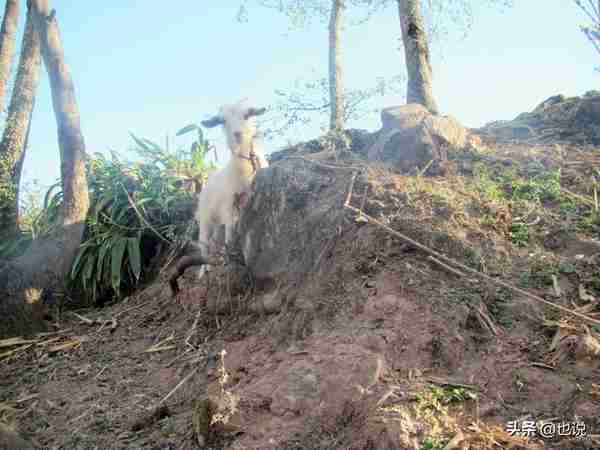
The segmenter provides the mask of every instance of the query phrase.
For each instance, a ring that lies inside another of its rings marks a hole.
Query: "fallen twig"
[[[440,378],[436,377],[426,377],[425,380],[431,383],[436,384],[442,386],[448,386],[462,388],[471,390],[476,391],[481,391],[481,388],[476,386],[462,383],[453,381],[454,380]]]
[[[6,339],[0,341],[0,348],[7,347],[24,344],[37,343],[38,341],[39,340],[35,340],[25,339],[21,337],[15,337]]]
[[[466,278],[466,275],[458,270],[453,268],[442,262],[430,255],[429,255],[427,259],[437,264],[451,273],[452,273],[462,278]]]
[[[163,351],[173,349],[177,347],[174,345],[164,345],[165,343],[173,340],[174,336],[172,335],[155,344],[150,347],[146,350],[145,349],[144,353],[150,353]]]
[[[476,311],[484,325],[496,336],[503,334],[501,330],[497,327],[489,316],[487,312],[487,308],[483,302],[480,303]]]
[[[71,314],[75,316],[85,323],[89,325],[93,325],[97,322],[94,320],[92,320],[85,317],[79,314],[72,311],[71,310]]]
[[[121,315],[132,310],[137,309],[145,305],[151,302],[149,301],[147,301],[134,306],[133,306],[121,311],[114,315],[114,317],[115,319]]]
[[[588,198],[584,196],[577,194],[561,186],[561,190],[568,195],[594,207],[596,205],[593,199]]]
[[[103,372],[108,368],[108,365],[107,365],[103,367],[94,378],[94,379],[98,379]]]
[[[81,321],[90,326],[95,325],[100,325],[98,332],[102,331],[107,324],[111,325],[109,329],[112,333],[118,327],[118,323],[115,317],[107,320],[99,319],[95,319],[93,320],[72,311],[71,310],[71,314],[75,316],[81,320]]]
[[[171,390],[157,405],[156,408],[160,407],[163,403],[167,401],[174,393],[198,371],[198,367],[196,367]]]

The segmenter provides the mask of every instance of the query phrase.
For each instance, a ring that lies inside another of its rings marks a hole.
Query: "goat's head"
[[[220,108],[219,114],[207,120],[202,121],[202,125],[208,128],[215,127],[219,125],[223,125],[225,134],[229,148],[233,151],[241,146],[247,146],[254,138],[257,132],[254,117],[264,114],[267,108],[258,108],[245,106],[242,101],[232,105],[226,105]]]

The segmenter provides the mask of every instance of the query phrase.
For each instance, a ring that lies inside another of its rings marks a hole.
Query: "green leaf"
[[[107,204],[113,200],[113,197],[109,195],[105,195],[107,196],[101,198],[99,202],[97,204],[95,209],[95,213],[96,221],[97,219],[99,214],[107,205]]]
[[[176,134],[176,136],[180,136],[187,133],[191,131],[198,130],[199,128],[198,126],[194,124],[191,124],[179,130]]]
[[[121,273],[123,260],[127,243],[127,238],[121,237],[119,238],[115,238],[111,253],[111,284],[114,290],[118,293],[121,283]]]
[[[131,136],[138,146],[145,150],[149,151],[151,150],[149,146],[142,140],[137,137],[132,133],[130,131],[130,134]]]
[[[129,258],[129,262],[137,282],[139,280],[141,272],[141,265],[140,242],[140,237],[131,237],[127,239],[128,245],[127,249]]]
[[[54,196],[51,195],[56,188],[61,187],[62,182],[57,182],[49,187],[47,192],[44,198],[44,209],[48,208],[51,201],[56,199],[58,194]]]
[[[73,280],[77,277],[78,273],[81,268],[81,264],[80,263],[83,256],[87,250],[88,250],[89,246],[81,245],[78,253],[72,265],[71,275],[71,279],[73,279]]]
[[[93,270],[96,265],[95,254],[93,253],[88,253],[86,259],[86,263],[83,270],[82,274],[84,282],[92,278]]]
[[[159,145],[154,142],[144,138],[141,139],[148,145],[156,152],[162,152],[163,150]]]
[[[96,272],[97,280],[101,281],[103,273],[103,268],[104,260],[107,254],[107,251],[110,249],[112,241],[109,239],[105,241],[100,247],[99,254],[97,262],[97,268]]]

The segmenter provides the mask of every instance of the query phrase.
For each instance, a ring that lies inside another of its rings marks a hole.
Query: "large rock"
[[[333,238],[346,210],[343,206],[351,172],[346,169],[344,173],[349,176],[340,176],[337,169],[330,169],[320,164],[299,158],[284,160],[260,171],[255,178],[252,196],[239,222],[240,245],[246,264],[254,277],[259,283],[293,285],[301,282],[318,266],[325,246]]]
[[[378,140],[369,150],[368,159],[385,162],[392,165],[401,171],[413,171],[422,169],[432,164],[432,169],[442,166],[448,159],[448,152],[454,149],[463,149],[467,143],[467,130],[456,120],[449,116],[433,116],[424,106],[417,104],[410,104],[402,106],[386,108],[381,113],[382,126]]]
[[[400,129],[413,128],[418,125],[427,117],[432,114],[421,104],[407,104],[409,105],[396,106],[384,108],[381,113],[382,130],[387,131],[394,129]]]
[[[589,91],[581,97],[572,97],[568,98],[563,95],[555,95],[543,101],[530,112],[521,113],[514,120],[506,121],[496,121],[487,124],[478,131],[493,136],[501,140],[508,140],[525,141],[533,143],[561,142],[566,143],[600,145],[600,91]]]

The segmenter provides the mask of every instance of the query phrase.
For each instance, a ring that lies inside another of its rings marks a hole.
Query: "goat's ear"
[[[207,120],[205,120],[201,122],[203,126],[207,128],[211,128],[215,127],[219,125],[224,125],[225,122],[223,118],[219,116],[215,116]]]
[[[250,108],[246,111],[245,118],[246,119],[247,119],[254,116],[258,116],[264,114],[267,110],[267,109],[263,107],[264,108]]]

